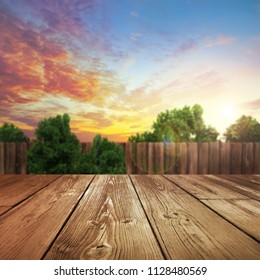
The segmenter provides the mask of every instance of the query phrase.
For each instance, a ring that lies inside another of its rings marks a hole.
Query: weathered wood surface
[[[146,177],[135,175],[131,175],[133,181],[155,233],[165,254],[168,259],[237,259],[241,258],[250,259],[254,259],[260,257],[259,248],[259,244],[232,225],[204,205],[200,203],[193,197],[172,184],[162,177]]]
[[[1,182],[0,191],[0,206],[10,207],[15,205],[34,194],[35,193],[45,187],[53,181],[59,177],[59,175],[15,175],[5,182]]]
[[[47,255],[45,259],[144,259],[163,259],[163,256],[147,220],[144,212],[128,176],[124,175],[115,175],[113,176],[97,176],[84,196],[76,210]]]
[[[0,259],[162,259],[260,259],[260,229],[259,175],[235,175],[231,176],[207,175],[141,175],[71,175],[40,175],[35,176],[15,175],[0,175]],[[196,152],[187,146],[187,157]],[[153,147],[153,153],[156,149],[161,153],[161,146]],[[164,163],[168,155],[164,156]]]
[[[71,212],[82,195],[93,176],[88,176],[86,181],[86,176],[65,175],[65,176],[59,178],[41,191],[37,193],[33,196],[26,200],[21,204],[0,216],[0,259],[40,259],[47,250],[63,225]]]

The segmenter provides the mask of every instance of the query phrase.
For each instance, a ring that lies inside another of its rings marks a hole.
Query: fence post
[[[0,174],[5,174],[5,148],[4,150],[5,146],[3,142],[1,142],[0,145]]]

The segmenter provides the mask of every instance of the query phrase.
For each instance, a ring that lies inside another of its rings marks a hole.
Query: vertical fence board
[[[253,173],[254,165],[253,167],[254,159],[254,146],[252,142],[247,142],[249,143],[242,143],[242,174],[251,174]]]
[[[220,154],[219,147],[219,142],[210,142],[209,145],[209,173],[212,174],[219,174],[220,170],[219,169],[220,162],[219,161],[219,152]]]
[[[140,174],[144,174],[148,173],[148,166],[147,162],[148,154],[148,146],[146,142],[141,142],[137,143],[137,158],[136,162],[137,168],[137,173]]]
[[[164,145],[164,149],[165,167],[165,173],[168,174],[175,174],[176,172],[176,147],[175,143],[165,143]]]
[[[209,157],[209,146],[207,142],[203,143],[198,143],[198,147],[199,161],[199,174],[207,174],[209,171],[209,163],[208,165]]]
[[[260,142],[255,142],[254,145],[254,167],[253,172],[256,174],[260,174]]]
[[[230,163],[231,158],[230,149],[230,144],[229,142],[225,143],[220,142],[220,174],[230,174],[230,169],[231,161]]]
[[[15,174],[16,172],[16,143],[5,143],[5,158],[6,156],[5,163],[5,173],[8,174]]]
[[[198,143],[188,143],[188,174],[197,174],[198,172]]]
[[[0,141],[0,174],[5,174],[5,153],[4,144],[3,142],[1,143]]]
[[[154,168],[155,163],[153,162],[155,162],[154,153],[154,144],[153,142],[149,142],[148,145],[148,174],[154,174],[154,169],[155,167]]]
[[[129,174],[135,174],[136,172],[136,143],[127,142],[126,145],[125,149],[126,165],[126,173]]]
[[[231,174],[241,174],[242,160],[242,143],[237,143],[237,142],[235,143],[231,143]]]
[[[26,157],[28,148],[26,142],[22,142],[20,143],[16,143],[16,152],[17,150],[16,157],[16,173],[21,174],[27,174],[27,161]]]
[[[188,153],[187,152],[187,143],[183,142],[184,143],[178,143],[179,149],[179,173],[182,174],[187,174],[187,168],[188,164],[187,157]]]
[[[156,143],[154,143],[154,150],[155,164],[154,173],[157,174],[163,174],[164,172],[164,143],[160,142]]]

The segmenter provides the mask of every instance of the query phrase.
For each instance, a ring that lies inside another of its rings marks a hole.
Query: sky
[[[82,142],[92,141],[93,137],[99,133],[112,141],[127,141],[129,136],[149,130],[159,113],[176,108],[200,104],[204,111],[203,117],[206,124],[215,127],[221,134],[242,115],[250,115],[260,121],[260,0],[94,0],[0,0],[0,124],[11,122],[23,130],[27,136],[32,137],[40,120],[60,114],[69,113],[71,129]]]

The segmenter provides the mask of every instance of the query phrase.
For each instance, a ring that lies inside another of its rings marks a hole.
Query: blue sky
[[[68,112],[71,117],[71,127],[82,141],[90,141],[97,132],[115,141],[125,141],[130,135],[150,129],[158,113],[166,110],[198,103],[204,108],[204,120],[221,132],[243,114],[250,115],[260,121],[260,54],[260,0],[222,1],[204,0],[166,0],[162,1],[134,0],[51,0],[15,0],[11,1],[3,0],[0,5],[0,34],[3,41],[0,46],[0,97],[1,123],[13,122],[31,136],[37,123],[45,116],[52,116]]]

